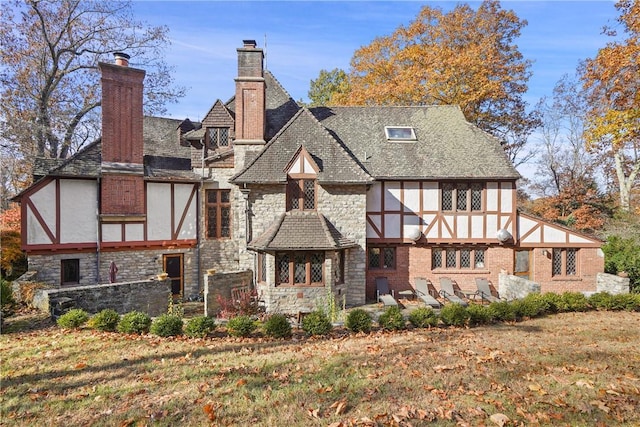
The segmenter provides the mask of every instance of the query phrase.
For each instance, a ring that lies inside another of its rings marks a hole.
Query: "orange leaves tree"
[[[525,111],[526,103],[523,99],[530,74],[530,61],[524,59],[515,42],[526,22],[519,19],[513,11],[503,10],[498,1],[490,0],[482,2],[476,10],[462,3],[446,14],[441,9],[425,6],[413,22],[399,28],[390,35],[376,38],[371,44],[356,51],[351,61],[348,90],[335,93],[331,98],[331,105],[414,105],[447,104],[459,105],[467,119],[499,138],[512,161],[522,154],[527,137],[539,122],[536,115]]]
[[[625,34],[620,40],[612,41],[599,51],[595,58],[586,61],[580,71],[584,87],[589,92],[590,108],[585,131],[585,136],[591,149],[599,153],[606,159],[613,159],[620,200],[620,207],[626,211],[631,211],[631,203],[630,196],[634,187],[640,183],[640,0],[622,0],[615,3],[620,15],[617,20]],[[608,34],[615,37],[619,35],[615,29],[607,29]]]
[[[20,220],[20,207],[15,204],[0,213],[0,239],[1,243],[0,252],[0,268],[3,278],[10,278],[19,276],[27,270],[27,262],[25,254],[21,249]]]
[[[130,54],[132,66],[147,70],[145,85],[145,109],[147,113],[163,113],[165,103],[175,101],[185,90],[174,85],[171,70],[163,60],[163,52],[169,42],[167,26],[148,26],[133,19],[131,1],[55,0],[12,0],[3,2],[0,30],[0,56],[3,66],[0,72],[1,83],[2,155],[30,163],[37,156],[62,159],[66,158],[85,143],[98,137],[100,132],[100,94],[98,61],[112,62],[112,53],[121,51]]]

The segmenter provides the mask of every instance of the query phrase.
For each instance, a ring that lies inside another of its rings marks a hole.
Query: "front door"
[[[530,250],[516,250],[514,255],[515,257],[514,264],[515,266],[514,271],[514,275],[525,279],[530,280]]]
[[[182,296],[183,292],[183,254],[171,254],[169,255],[163,255],[163,261],[164,271],[168,274],[168,278],[171,280],[172,286],[172,292],[173,296]]]

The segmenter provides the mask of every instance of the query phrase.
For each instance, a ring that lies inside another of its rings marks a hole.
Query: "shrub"
[[[287,338],[291,337],[292,333],[292,328],[290,322],[284,314],[276,313],[269,316],[264,322],[263,327],[264,333],[268,336],[275,338]]]
[[[626,272],[630,280],[630,288],[632,292],[640,292],[640,251],[638,251],[638,239],[633,237],[625,238],[621,236],[613,235],[608,237],[607,242],[602,248],[605,255],[605,273],[616,274],[622,271]]]
[[[128,333],[139,334],[148,333],[152,320],[148,314],[134,310],[123,315],[118,323],[117,330],[122,333]]]
[[[65,329],[75,329],[79,328],[86,323],[89,319],[89,314],[85,311],[81,309],[72,309],[60,316],[57,320],[57,325]]]
[[[611,310],[639,311],[640,311],[640,294],[629,294],[620,294],[612,295],[611,300]]]
[[[468,322],[471,325],[476,325],[487,324],[491,322],[492,316],[488,306],[483,305],[479,304],[470,304],[467,308],[467,313],[469,317]]]
[[[391,306],[386,309],[378,318],[378,323],[383,329],[390,330],[401,330],[405,328],[406,322],[404,317],[399,307],[395,306]]]
[[[345,325],[350,331],[355,332],[364,332],[366,333],[370,332],[372,325],[372,319],[370,314],[364,309],[357,308],[350,311],[346,318]]]
[[[562,305],[562,297],[558,294],[549,292],[547,293],[541,294],[541,300],[548,306],[547,313],[555,313],[559,312]]]
[[[302,328],[305,333],[309,335],[324,335],[330,332],[332,328],[332,325],[324,311],[317,310],[310,313],[303,317],[302,322]]]
[[[517,318],[534,318],[546,314],[549,310],[549,305],[546,300],[542,298],[540,294],[532,293],[521,299],[512,302],[515,312]]]
[[[563,312],[578,312],[587,311],[590,307],[587,299],[585,295],[581,293],[577,292],[565,292],[560,295],[560,303],[558,307],[558,311]]]
[[[419,328],[424,328],[429,327],[436,326],[438,322],[438,318],[436,313],[429,307],[420,307],[410,312],[408,316],[408,320],[414,327]]]
[[[11,305],[15,303],[11,282],[0,278],[0,302],[1,302],[0,306],[3,308]]]
[[[186,325],[184,329],[184,334],[192,338],[204,338],[210,333],[214,331],[216,327],[215,319],[205,316],[196,316],[189,320]]]
[[[446,326],[464,326],[469,319],[469,314],[466,308],[460,304],[456,303],[451,303],[445,305],[441,310],[440,314],[440,318]]]
[[[104,309],[98,313],[93,316],[89,320],[88,324],[91,328],[103,331],[111,332],[116,331],[117,326],[120,320],[120,316],[115,310],[111,309]]]
[[[497,301],[491,303],[488,307],[489,312],[491,316],[492,320],[499,321],[516,321],[516,311],[514,306],[510,302],[504,301]]]
[[[611,310],[613,303],[613,296],[607,292],[598,292],[588,297],[588,301],[591,306],[595,309],[600,310]]]
[[[175,314],[168,314],[168,313],[160,316],[155,319],[152,323],[150,327],[150,332],[155,335],[162,337],[177,336],[182,335],[183,331],[183,321],[181,317]]]
[[[250,316],[246,315],[241,315],[231,318],[227,323],[227,331],[229,335],[236,337],[246,337],[250,336],[257,327],[256,323]]]
[[[257,290],[255,289],[239,292],[236,298],[225,298],[220,295],[217,296],[217,302],[220,306],[220,310],[217,317],[224,319],[229,319],[240,316],[252,316],[258,314],[261,308],[259,306]]]

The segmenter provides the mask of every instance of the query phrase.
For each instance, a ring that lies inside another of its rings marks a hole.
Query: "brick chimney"
[[[236,121],[235,125],[236,139],[233,145],[252,144],[265,144],[265,116],[266,112],[265,103],[265,82],[263,72],[263,64],[264,54],[262,49],[257,47],[256,40],[243,40],[243,48],[238,48],[238,75],[236,79],[235,105],[236,109]]]
[[[115,64],[98,63],[101,72],[102,96],[102,148],[101,169],[102,173],[101,188],[101,215],[143,215],[144,210],[143,127],[143,83],[145,71],[129,67],[129,55],[122,53],[115,53]]]

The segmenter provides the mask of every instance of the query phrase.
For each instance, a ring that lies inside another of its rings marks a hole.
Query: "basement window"
[[[413,127],[401,126],[385,126],[385,133],[387,140],[397,142],[412,142],[416,141],[416,137],[415,132]]]

